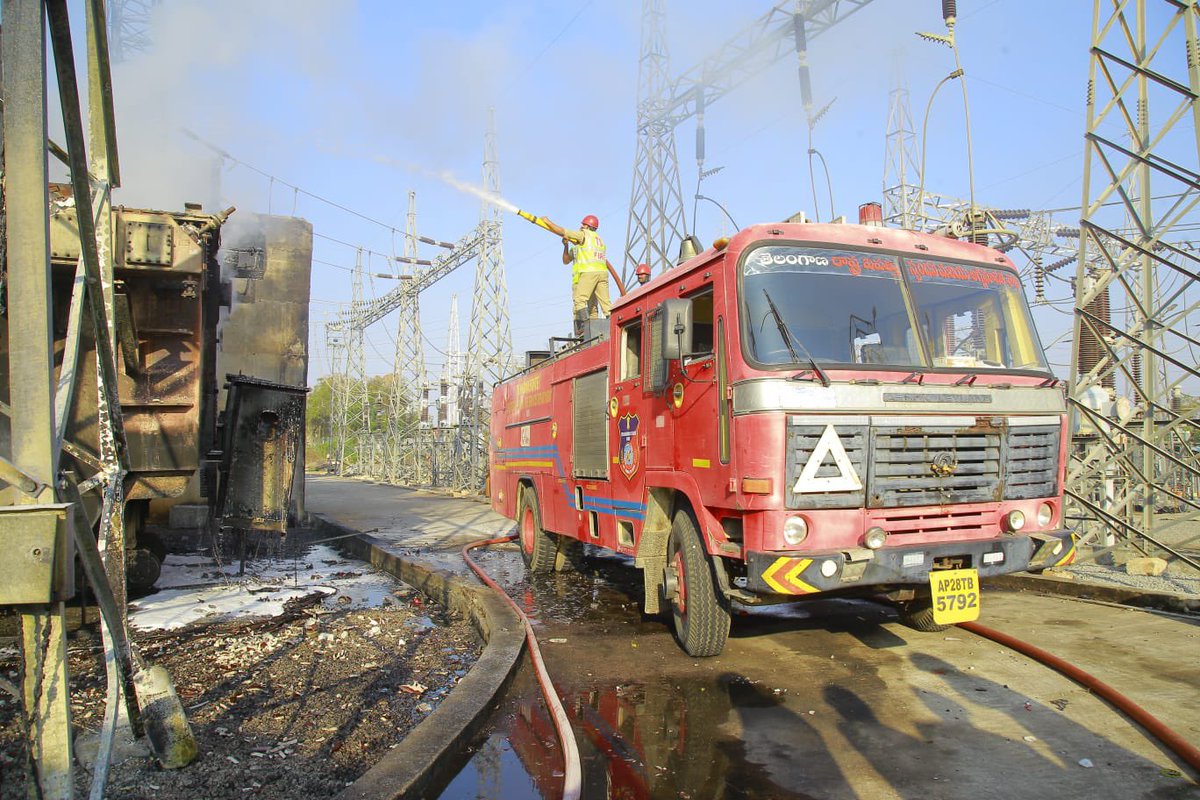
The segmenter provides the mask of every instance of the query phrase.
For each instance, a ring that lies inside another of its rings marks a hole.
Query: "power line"
[[[305,189],[234,156],[227,151],[208,141],[186,128],[180,129],[185,135],[211,150],[221,158],[235,164],[246,168],[268,179],[273,183],[277,182],[306,196],[393,232],[402,232],[393,225],[376,219],[340,203]]]

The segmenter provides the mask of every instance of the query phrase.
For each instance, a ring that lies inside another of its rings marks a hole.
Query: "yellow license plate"
[[[956,569],[930,572],[930,584],[932,595],[932,609],[935,623],[944,625],[975,620],[980,614],[981,599],[977,569]]]

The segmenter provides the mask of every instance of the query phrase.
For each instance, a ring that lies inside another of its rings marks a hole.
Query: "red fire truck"
[[[532,573],[570,567],[586,544],[627,554],[643,572],[645,613],[671,612],[677,637],[690,656],[716,655],[727,641],[732,603],[755,605],[821,595],[880,596],[894,601],[908,624],[925,631],[979,616],[981,577],[1061,565],[1075,557],[1075,536],[1064,526],[1062,498],[1066,442],[1064,390],[1048,369],[1015,268],[1004,253],[966,241],[874,225],[786,223],[752,225],[620,297],[600,331],[537,362],[495,387],[491,427],[490,488],[493,509],[517,521],[524,562]]]

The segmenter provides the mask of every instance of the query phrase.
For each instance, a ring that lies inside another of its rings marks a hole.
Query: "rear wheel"
[[[554,536],[543,529],[541,525],[540,511],[535,493],[531,489],[522,493],[518,511],[518,531],[522,557],[528,570],[535,573],[548,572],[554,568],[557,554],[557,543]]]
[[[730,626],[730,614],[728,602],[720,592],[713,572],[714,567],[705,551],[695,522],[689,512],[682,510],[675,514],[668,546],[665,589],[671,606],[675,632],[679,643],[688,654],[695,657],[715,656],[721,652],[727,640]]]
[[[901,621],[907,626],[921,632],[933,633],[947,630],[951,626],[937,623],[934,621],[931,595],[927,592],[923,594],[919,593],[913,600],[899,602],[898,607]]]

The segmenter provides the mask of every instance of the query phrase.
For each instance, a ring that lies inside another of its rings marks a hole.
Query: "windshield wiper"
[[[829,377],[819,366],[804,344],[793,336],[765,287],[763,292],[780,335],[793,360],[798,362],[800,358],[792,344],[793,340],[804,351],[813,372],[819,379],[823,387],[828,388],[831,384]]]

